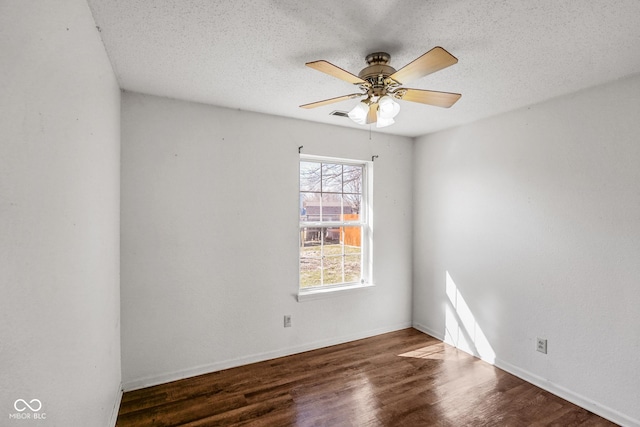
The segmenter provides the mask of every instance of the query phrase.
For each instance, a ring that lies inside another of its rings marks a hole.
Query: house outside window
[[[300,214],[299,229],[299,285],[301,291],[364,285],[370,281],[370,196],[370,179],[371,167],[367,162],[332,159],[308,156],[301,156],[300,162],[299,209]]]

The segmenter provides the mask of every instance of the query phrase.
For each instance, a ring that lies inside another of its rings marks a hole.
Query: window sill
[[[375,285],[371,283],[366,283],[364,284],[357,284],[328,288],[304,290],[299,290],[297,298],[298,302],[302,302],[333,297],[341,296],[348,294],[364,289],[373,288]]]

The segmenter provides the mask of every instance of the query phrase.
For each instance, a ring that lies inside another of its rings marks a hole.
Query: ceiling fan
[[[324,60],[320,60],[306,63],[307,66],[355,85],[359,86],[362,92],[337,97],[302,105],[299,107],[310,109],[350,99],[366,97],[353,108],[347,115],[357,124],[367,124],[376,123],[376,127],[385,127],[394,123],[393,118],[399,113],[400,105],[393,99],[398,99],[447,108],[451,107],[461,96],[461,94],[400,87],[404,84],[450,66],[459,61],[442,47],[435,47],[397,71],[389,65],[390,55],[385,52],[378,52],[367,55],[365,59],[368,65],[357,76]]]

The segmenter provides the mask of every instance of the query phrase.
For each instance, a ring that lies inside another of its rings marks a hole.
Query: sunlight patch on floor
[[[443,342],[438,344],[434,344],[421,348],[400,354],[397,356],[404,357],[421,359],[440,360],[457,360],[466,357],[470,357],[468,354],[460,352],[456,348],[446,345]]]

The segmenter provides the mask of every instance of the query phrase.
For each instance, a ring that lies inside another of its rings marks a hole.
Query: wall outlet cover
[[[547,339],[541,338],[536,338],[536,349],[537,351],[542,353],[547,354]]]

